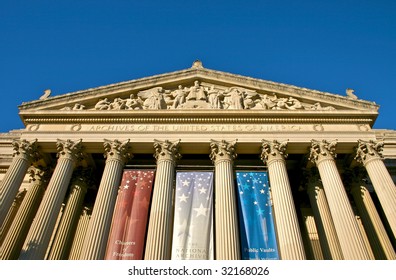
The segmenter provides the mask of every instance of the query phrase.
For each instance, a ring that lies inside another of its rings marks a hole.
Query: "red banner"
[[[143,254],[145,242],[145,238],[149,212],[149,208],[151,197],[154,178],[154,170],[125,170],[123,176],[116,203],[113,216],[112,224],[109,237],[105,259],[112,260],[139,260],[143,259]]]

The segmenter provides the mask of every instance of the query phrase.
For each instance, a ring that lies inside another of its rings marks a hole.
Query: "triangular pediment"
[[[225,111],[241,110],[241,112],[250,111],[268,114],[273,113],[277,114],[295,112],[307,113],[318,112],[334,113],[351,112],[373,115],[373,122],[379,108],[375,103],[358,99],[352,92],[346,96],[324,92],[258,79],[207,69],[196,63],[191,68],[183,70],[99,87],[55,96],[44,94],[39,100],[23,103],[19,108],[23,121],[30,116],[38,113],[42,114],[54,112],[58,115],[63,113],[69,114],[71,110],[75,114],[113,114],[121,111],[125,112],[138,111],[144,112],[159,111],[189,112],[202,110]]]

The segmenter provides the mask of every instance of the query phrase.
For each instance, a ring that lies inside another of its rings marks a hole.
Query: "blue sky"
[[[189,68],[195,59],[200,59],[207,68],[344,95],[346,87],[353,88],[358,98],[375,102],[380,105],[380,113],[374,128],[395,129],[396,73],[396,1],[388,0],[371,1],[365,0],[302,1],[260,0],[228,1],[218,0],[184,1],[174,0],[162,1],[90,0],[68,1],[56,0],[0,0],[0,91],[2,102],[0,133],[24,127],[19,118],[17,106],[24,102],[38,99],[48,87],[56,95],[167,72]]]

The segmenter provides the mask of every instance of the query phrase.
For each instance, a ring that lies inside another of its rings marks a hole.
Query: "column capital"
[[[219,141],[213,140],[211,140],[210,145],[211,152],[210,155],[210,159],[215,163],[219,162],[220,161],[233,161],[237,156],[236,151],[235,153],[236,139],[232,142],[228,142],[224,140]]]
[[[261,160],[266,161],[269,165],[272,161],[276,160],[280,161],[279,160],[283,161],[287,158],[288,154],[287,155],[286,151],[288,140],[281,142],[280,142],[276,140],[270,141],[262,139],[261,152]]]
[[[364,166],[365,164],[373,159],[382,159],[382,154],[384,143],[385,142],[379,141],[378,142],[371,140],[367,141],[361,140],[359,140],[356,149],[356,155],[354,159],[358,162],[363,164]]]
[[[86,191],[88,188],[93,187],[94,183],[95,184],[92,173],[92,168],[88,168],[80,167],[74,171],[73,176],[71,180],[71,185],[69,187],[74,188],[78,187],[83,189]]]
[[[46,167],[41,167],[39,168],[31,168],[28,170],[29,178],[30,176],[29,181],[32,182],[36,183],[37,182],[44,183],[48,183],[51,177],[51,175],[50,168]]]
[[[84,151],[83,153],[84,148],[82,144],[82,139],[76,140],[78,141],[73,141],[69,139],[65,140],[58,139],[56,144],[57,150],[57,156],[60,160],[62,158],[71,160],[75,163],[81,161],[85,156]]]
[[[166,160],[174,162],[179,159],[181,158],[181,154],[179,152],[179,148],[180,140],[173,142],[172,142],[168,140],[162,141],[158,140],[154,140],[154,148],[155,152],[153,156],[155,157],[157,161],[164,160]]]
[[[330,142],[324,139],[320,141],[315,140],[311,140],[311,144],[310,151],[309,160],[317,164],[326,159],[335,159],[337,155],[336,155],[335,151],[337,143],[337,139]]]
[[[130,151],[131,146],[129,141],[131,141],[128,139],[122,142],[116,139],[113,141],[105,139],[104,142],[104,147],[105,151],[104,155],[107,160],[116,160],[121,161],[124,165],[130,158],[134,157]]]
[[[13,140],[12,144],[14,152],[12,156],[22,158],[32,163],[39,161],[41,158],[41,154],[39,151],[39,147],[37,143],[37,139],[34,139],[36,140],[30,142],[24,139],[22,140]]]

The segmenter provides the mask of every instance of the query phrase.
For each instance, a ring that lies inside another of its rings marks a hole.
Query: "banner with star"
[[[208,260],[214,258],[213,243],[213,172],[207,171],[196,171],[192,172],[177,172],[176,177],[175,208],[172,249],[172,259],[177,260]]]
[[[268,177],[267,172],[249,172],[241,171],[236,173],[238,193],[239,225],[241,240],[241,255],[243,260],[256,259],[266,260],[279,259],[272,209],[271,204]]]
[[[114,260],[139,260],[143,259],[143,253],[145,242],[145,238],[149,212],[149,208],[151,197],[154,178],[154,170],[124,170],[124,171],[115,206],[108,242],[105,259]]]

